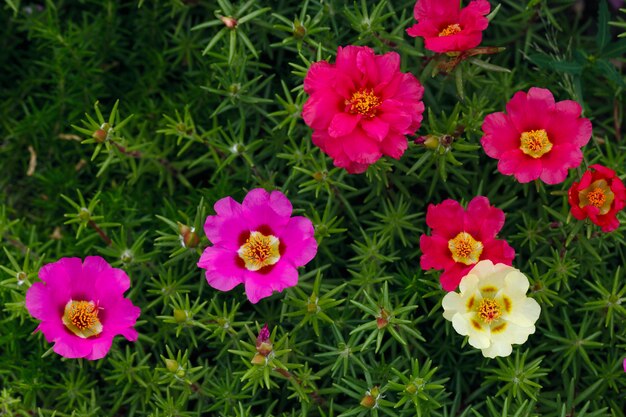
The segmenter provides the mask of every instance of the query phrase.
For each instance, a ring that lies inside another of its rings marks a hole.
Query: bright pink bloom
[[[424,108],[422,100],[423,88],[413,74],[400,72],[400,57],[395,51],[377,56],[370,47],[358,46],[338,47],[335,65],[322,60],[312,64],[304,80],[304,89],[310,96],[303,107],[302,115],[305,123],[313,129],[312,141],[334,160],[335,166],[344,168],[351,173],[362,173],[383,155],[398,159],[408,147],[406,135],[413,134],[419,128]]]
[[[425,49],[440,53],[464,51],[478,46],[482,40],[482,33],[487,27],[489,22],[485,16],[490,12],[490,3],[486,0],[473,0],[464,8],[460,9],[460,0],[417,0],[414,9],[414,17],[418,22],[406,31],[412,37],[423,37],[425,41]]]
[[[310,220],[302,216],[291,217],[292,205],[285,195],[278,191],[268,192],[263,189],[253,189],[246,196],[241,205],[230,197],[219,200],[214,206],[217,215],[207,216],[204,228],[206,235],[213,245],[205,249],[198,263],[199,268],[206,269],[206,279],[210,286],[221,291],[228,291],[243,282],[248,300],[253,303],[271,295],[274,290],[280,292],[285,288],[295,286],[298,280],[297,267],[307,264],[317,253],[317,243],[314,237],[314,229]]]
[[[141,310],[122,294],[130,287],[130,279],[123,270],[111,267],[104,259],[98,256],[87,256],[83,263],[80,258],[62,258],[56,262],[45,265],[39,270],[39,277],[43,282],[34,283],[26,293],[26,307],[32,316],[42,321],[36,329],[41,331],[49,343],[55,342],[53,348],[56,353],[67,358],[83,358],[94,360],[102,358],[107,354],[116,335],[122,335],[130,341],[135,341],[138,336],[137,331],[133,328]]]
[[[626,360],[625,358],[623,363],[624,371],[625,373],[626,371]]]
[[[574,182],[568,192],[568,198],[572,215],[579,220],[583,220],[588,217],[595,224],[601,227],[603,232],[609,232],[619,228],[619,222],[616,216],[618,212],[626,206],[626,189],[623,183],[613,170],[598,164],[594,164],[584,173],[580,182]]]
[[[420,260],[421,269],[433,268],[444,271],[439,279],[444,290],[451,291],[455,290],[464,276],[481,260],[490,260],[495,264],[499,262],[510,266],[515,255],[514,249],[504,240],[494,239],[504,224],[505,216],[503,211],[491,205],[486,197],[478,196],[471,200],[466,210],[455,200],[448,199],[437,205],[430,204],[427,209],[426,223],[432,230],[431,237],[424,234],[420,238],[420,248],[423,253]]]
[[[507,113],[500,112],[489,114],[485,119],[482,126],[485,135],[481,138],[481,143],[487,155],[498,160],[498,170],[505,175],[514,175],[519,182],[525,183],[539,178],[547,184],[556,184],[564,181],[568,173],[568,169],[579,166],[583,157],[580,148],[588,143],[592,133],[591,121],[580,117],[582,109],[577,102],[569,100],[556,102],[551,92],[546,89],[533,87],[527,92],[517,92],[506,106]]]

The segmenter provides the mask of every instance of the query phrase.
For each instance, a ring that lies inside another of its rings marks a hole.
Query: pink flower
[[[595,224],[601,227],[603,232],[609,232],[619,228],[619,221],[616,216],[626,205],[626,189],[623,183],[613,170],[598,164],[594,164],[584,173],[580,182],[574,182],[568,192],[568,200],[571,207],[571,212],[574,217],[579,220],[583,220],[588,217]]]
[[[310,96],[303,107],[302,115],[305,123],[313,129],[312,141],[334,160],[335,166],[344,168],[351,173],[361,173],[385,154],[398,160],[407,148],[406,135],[414,133],[419,128],[424,108],[422,101],[423,87],[412,74],[400,72],[400,57],[395,51],[377,56],[371,48],[360,46],[339,47],[335,64],[322,61],[312,64],[304,80],[304,89]]]
[[[248,192],[241,205],[229,196],[220,200],[213,206],[217,214],[207,217],[204,228],[206,235],[213,245],[205,249],[198,263],[199,268],[206,269],[206,279],[210,286],[221,291],[228,291],[243,282],[248,300],[253,303],[271,295],[274,290],[280,292],[285,288],[295,286],[298,280],[297,267],[307,264],[317,253],[317,243],[314,237],[314,229],[310,220],[302,216],[291,217],[292,205],[285,195],[278,191],[268,192],[263,189],[255,189]]]
[[[420,36],[424,38],[426,49],[439,53],[464,51],[478,46],[482,40],[482,33],[487,27],[489,22],[485,16],[490,12],[490,3],[486,0],[473,0],[466,7],[461,9],[459,0],[417,0],[414,9],[414,17],[418,22],[406,31],[412,37]]]
[[[623,364],[624,372],[626,372],[626,359],[625,357]]]
[[[498,112],[486,116],[482,128],[485,134],[481,139],[481,143],[487,155],[498,160],[498,170],[505,175],[514,175],[519,182],[525,183],[539,178],[547,184],[556,184],[564,181],[569,169],[579,166],[583,157],[580,148],[589,142],[592,132],[591,121],[580,117],[582,109],[578,103],[570,100],[561,101],[556,103],[550,90],[532,87],[528,92],[517,92],[506,106],[507,113]]]
[[[439,279],[445,291],[454,291],[463,277],[481,260],[490,260],[495,264],[499,262],[510,266],[515,255],[514,249],[504,240],[494,239],[504,224],[505,218],[504,212],[491,205],[486,197],[478,196],[471,200],[466,210],[455,200],[448,199],[437,205],[430,204],[427,210],[426,223],[432,230],[431,237],[424,234],[420,238],[420,248],[423,253],[420,260],[420,265],[422,269],[432,268],[444,271]]]
[[[62,258],[56,262],[45,265],[39,270],[39,277],[43,282],[34,283],[26,293],[26,306],[30,314],[41,321],[36,331],[41,330],[49,344],[54,342],[53,348],[56,353],[67,358],[83,358],[94,360],[102,358],[107,354],[116,335],[122,335],[130,341],[135,341],[138,336],[137,331],[133,328],[141,310],[122,294],[130,287],[130,279],[123,270],[111,267],[104,259],[98,256],[88,256],[83,262],[78,258]]]

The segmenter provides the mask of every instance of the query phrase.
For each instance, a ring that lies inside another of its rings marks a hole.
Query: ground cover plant
[[[85,0],[32,2],[4,0],[0,14],[0,162],[0,412],[2,416],[538,416],[618,417],[626,415],[626,301],[624,221],[626,159],[624,129],[626,28],[624,2],[575,0],[486,1],[194,0],[148,1]]]

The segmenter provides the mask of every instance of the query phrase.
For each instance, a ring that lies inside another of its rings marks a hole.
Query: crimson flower
[[[626,189],[622,181],[616,175],[615,171],[601,165],[594,164],[584,173],[580,182],[574,182],[568,192],[568,200],[571,207],[571,212],[574,217],[579,220],[583,220],[588,217],[593,223],[601,227],[603,232],[609,232],[619,228],[619,222],[616,217],[617,213],[625,207],[626,203]]]
[[[448,199],[437,205],[430,204],[427,210],[426,223],[432,230],[430,237],[424,234],[420,238],[420,248],[423,253],[420,260],[421,269],[433,268],[444,271],[439,279],[444,290],[451,291],[455,290],[464,276],[481,260],[490,260],[495,264],[500,263],[511,265],[516,251],[504,240],[494,239],[504,224],[505,216],[503,211],[491,205],[486,197],[478,196],[470,201],[466,210],[455,200]]]
[[[335,166],[344,168],[350,173],[361,173],[385,154],[398,160],[407,148],[406,135],[413,134],[420,126],[424,109],[422,100],[423,88],[415,76],[400,71],[400,57],[395,51],[377,56],[370,47],[358,46],[338,47],[335,65],[322,60],[312,64],[304,80],[304,89],[310,96],[303,107],[302,115],[305,123],[313,129],[312,139],[314,144],[333,159]]]
[[[522,184],[539,178],[547,184],[557,184],[564,181],[570,168],[574,168],[580,165],[583,155],[580,148],[588,143],[592,133],[592,125],[588,119],[580,117],[582,109],[577,102],[569,100],[556,102],[551,92],[546,89],[533,87],[527,92],[517,92],[506,106],[507,113],[499,112],[487,115],[482,126],[484,134],[481,143],[487,155],[498,160],[498,170],[505,175],[512,175]]]
[[[479,45],[482,40],[482,33],[487,27],[489,22],[485,16],[490,12],[490,3],[486,0],[473,0],[464,8],[460,8],[460,0],[417,0],[414,9],[414,17],[418,22],[406,31],[412,37],[423,37],[425,42],[425,48],[438,53],[466,51]]]

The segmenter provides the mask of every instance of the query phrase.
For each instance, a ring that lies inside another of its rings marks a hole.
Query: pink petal
[[[331,80],[334,80],[336,71],[334,66],[325,61],[320,61],[312,64],[306,74],[304,81],[304,89],[306,93],[311,94],[318,90],[322,90],[332,88]]]
[[[408,143],[406,137],[400,134],[390,133],[384,140],[380,145],[383,153],[384,154],[396,159],[399,159],[404,153],[408,147]]]
[[[216,247],[207,247],[204,251],[198,263],[198,267],[206,269],[206,279],[209,285],[214,288],[221,291],[229,291],[237,285],[243,282],[246,270],[245,267],[237,264],[237,253],[233,251],[223,249]]]
[[[465,265],[461,263],[455,263],[453,266],[445,270],[440,277],[440,281],[442,288],[446,291],[454,291],[458,286],[464,276],[467,275],[474,265]]]
[[[464,226],[464,230],[471,234],[474,238],[484,243],[494,238],[504,225],[505,219],[504,211],[490,205],[489,201],[486,197],[478,196],[472,199],[468,205],[465,218]]]
[[[327,129],[336,113],[342,113],[345,106],[345,99],[336,93],[323,91],[315,94],[309,97],[303,106],[302,115],[303,119],[307,125],[313,129]]]
[[[500,158],[501,155],[512,149],[519,148],[520,144],[520,134],[515,128],[505,113],[500,112],[490,114],[486,116],[482,125],[482,130],[486,133],[480,141],[487,155],[493,158]]]
[[[381,152],[378,145],[374,140],[369,138],[361,129],[355,129],[351,134],[341,138],[341,144],[345,153],[352,162],[363,164],[371,164],[377,161],[381,156]]]
[[[273,291],[281,292],[285,288],[297,285],[298,279],[298,273],[296,269],[287,262],[283,262],[279,261],[269,273],[247,272],[245,279],[245,288],[246,294],[250,302],[255,304],[261,299],[272,295]]]
[[[278,236],[284,227],[288,222],[292,212],[292,205],[285,195],[278,191],[274,191],[270,194],[266,190],[258,188],[250,191],[246,196],[242,204],[242,212],[246,223],[251,231],[255,231],[262,227],[269,227],[273,235]]]
[[[240,204],[230,197],[226,197],[221,199],[215,203],[214,208],[217,214],[207,217],[204,226],[204,230],[207,237],[211,243],[231,249],[236,250],[241,246],[240,237],[242,234],[250,231],[245,221],[242,221],[243,217],[243,212]]]
[[[579,148],[571,144],[563,144],[553,146],[552,150],[541,158],[543,168],[540,179],[548,184],[557,184],[565,181],[568,173],[568,169],[578,167],[582,161],[583,155]]]
[[[414,7],[414,16],[416,20],[425,20],[445,17],[452,21],[458,17],[460,12],[460,0],[448,0],[444,1],[440,0],[418,0]]]
[[[422,251],[422,255],[420,258],[420,267],[425,270],[430,269],[438,269],[438,270],[450,268],[456,262],[452,259],[448,244],[448,240],[440,236],[432,236],[422,235],[420,238],[420,250]]]
[[[377,117],[368,120],[364,120],[361,122],[361,126],[366,133],[371,137],[379,141],[383,141],[389,132],[389,124]]]
[[[97,360],[102,358],[106,356],[106,355],[110,349],[112,344],[113,338],[99,338],[93,339],[92,348],[91,352],[85,356],[86,359],[91,360]]]
[[[308,218],[297,216],[291,218],[280,237],[281,244],[284,244],[285,250],[281,257],[292,264],[295,267],[303,266],[315,257],[317,250],[317,243],[314,237],[314,230],[312,222]]]
[[[486,242],[483,242],[484,246],[483,251],[480,257],[480,260],[491,260],[495,264],[499,263],[503,263],[507,265],[511,265],[513,260],[515,256],[515,250],[504,240],[494,239]]]
[[[328,133],[331,137],[335,138],[347,135],[353,132],[362,116],[358,115],[355,115],[347,113],[336,113],[333,118],[328,129]]]
[[[443,237],[446,241],[455,237],[461,232],[464,224],[465,215],[465,211],[457,201],[448,199],[437,205],[429,204],[426,216],[426,223],[433,231],[433,233]]]

